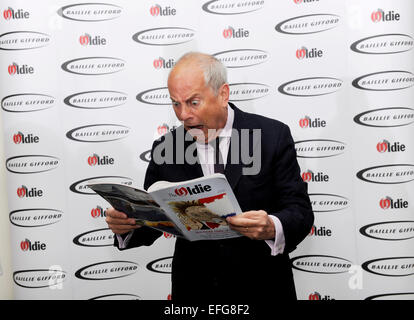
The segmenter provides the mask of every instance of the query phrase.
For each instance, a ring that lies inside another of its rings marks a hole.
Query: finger
[[[141,226],[122,226],[115,225],[117,226],[110,226],[110,230],[111,229],[113,233],[118,234],[122,234],[127,233],[141,227]]]
[[[253,227],[257,225],[258,223],[258,221],[249,218],[245,218],[241,216],[237,216],[233,217],[230,217],[226,219],[228,223],[236,227]]]
[[[120,219],[124,219],[128,218],[126,214],[113,208],[108,208],[106,212],[106,215],[111,217],[114,218]]]
[[[107,224],[120,225],[135,225],[136,223],[135,219],[131,218],[113,218],[109,216],[107,216],[106,219]]]

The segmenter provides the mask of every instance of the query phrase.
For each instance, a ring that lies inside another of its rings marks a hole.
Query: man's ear
[[[227,107],[229,99],[229,94],[230,90],[229,89],[229,85],[226,83],[222,85],[219,90],[219,98],[220,98],[222,103],[224,107]]]

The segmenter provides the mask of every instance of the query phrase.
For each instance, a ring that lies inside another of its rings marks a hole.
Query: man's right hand
[[[106,222],[113,233],[120,235],[125,234],[136,229],[141,227],[140,225],[136,225],[135,219],[131,218],[128,218],[126,214],[122,212],[118,211],[113,208],[110,208],[106,210]]]

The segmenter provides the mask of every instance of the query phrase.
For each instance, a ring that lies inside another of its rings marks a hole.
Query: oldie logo
[[[93,36],[87,33],[84,33],[86,34],[80,36],[79,39],[79,43],[83,46],[102,46],[107,44],[107,40],[104,38],[98,35],[97,36]]]
[[[254,49],[239,49],[235,50],[231,50],[218,52],[213,55],[220,61],[228,68],[237,68],[253,66],[266,62],[269,58],[269,54],[265,51]]]
[[[389,240],[393,241],[400,240],[406,240],[414,238],[414,221],[395,221],[391,222],[381,222],[370,224],[360,228],[360,233],[365,236],[375,239],[382,240]]]
[[[394,152],[404,152],[406,149],[406,145],[399,142],[393,142],[393,143],[387,140],[383,139],[383,140],[377,143],[376,148],[379,153]]]
[[[173,16],[177,14],[176,9],[169,6],[163,7],[159,6],[161,5],[155,4],[157,5],[151,6],[150,10],[150,14],[155,17],[158,16]]]
[[[281,33],[293,35],[301,35],[306,34],[317,33],[330,30],[338,26],[340,19],[339,15],[329,14],[309,14],[311,15],[306,15],[294,17],[287,20],[283,21],[276,25],[275,30]]]
[[[156,88],[147,90],[140,93],[136,96],[137,100],[143,103],[157,105],[171,105],[171,101],[169,92],[167,87],[159,87],[161,88]]]
[[[11,20],[29,19],[30,15],[30,13],[29,12],[24,10],[25,9],[14,9],[10,7],[9,7],[3,11],[3,18],[8,21]]]
[[[106,280],[120,278],[132,275],[138,270],[138,264],[134,262],[128,261],[107,261],[93,264],[86,266],[76,271],[75,276],[80,279],[85,280]]]
[[[282,84],[278,89],[279,92],[290,96],[303,97],[319,96],[333,93],[341,89],[343,84],[342,80],[336,78],[326,77],[311,77],[309,78],[304,78],[295,80]]]
[[[389,196],[386,196],[379,201],[379,205],[381,209],[385,210],[390,209],[401,209],[408,208],[409,204],[408,201],[404,200],[401,198],[399,198],[395,200]]]
[[[381,22],[399,21],[400,19],[400,14],[393,11],[383,12],[385,11],[381,9],[377,9],[377,10],[372,12],[371,14],[371,18],[372,22],[376,23]]]
[[[292,259],[291,260],[293,268],[297,270],[307,272],[321,274],[332,274],[347,273],[352,265],[352,262],[346,259],[339,257],[324,255],[304,255],[302,256],[298,256]]]
[[[53,107],[55,103],[55,98],[51,96],[47,95],[32,93],[26,93],[20,94],[10,95],[3,98],[1,102],[2,109],[8,112],[28,112],[39,111],[47,109]]]
[[[192,187],[183,187],[174,190],[175,194],[179,196],[184,196],[197,194],[211,191],[211,187],[210,185],[206,185],[202,186],[201,184],[198,184]]]
[[[359,114],[354,117],[354,122],[360,125],[371,127],[393,127],[404,126],[414,123],[414,109],[410,108],[400,107],[391,107],[389,108],[374,109]]]
[[[308,236],[315,237],[328,237],[332,236],[332,230],[328,228],[323,226],[319,227],[313,225],[309,234],[308,235]]]
[[[328,182],[329,180],[329,176],[326,174],[322,172],[314,172],[310,170],[307,170],[301,174],[302,180],[305,182]]]
[[[352,81],[353,86],[358,89],[372,91],[389,91],[406,89],[412,87],[414,84],[414,74],[410,72],[406,71],[401,71],[398,70],[394,71],[386,71],[373,73],[361,76]]]
[[[6,159],[6,167],[9,172],[20,174],[26,174],[39,173],[49,171],[57,168],[60,163],[60,159],[56,157],[44,155],[25,155],[21,156],[17,156]]]
[[[309,300],[336,300],[328,295],[322,295],[318,292],[316,291],[313,293],[309,294],[308,299]],[[302,0],[295,0],[295,2],[302,2]]]
[[[404,52],[411,50],[414,46],[414,40],[411,36],[404,34],[382,34],[361,39],[355,42],[351,46],[351,50],[352,50],[358,53],[367,54],[392,54]]]
[[[79,3],[81,4],[76,4],[65,6],[59,9],[57,13],[63,18],[76,21],[91,22],[103,21],[115,19],[119,17],[122,13],[123,8],[116,5],[103,3]]]
[[[26,239],[20,242],[20,249],[25,252],[30,251],[45,251],[47,245],[44,243],[39,242],[41,241],[34,241],[34,242],[26,238]]]
[[[171,273],[172,257],[163,257],[165,258],[161,258],[148,263],[146,267],[147,267],[148,270],[159,273]]]
[[[129,186],[133,185],[133,180],[127,177],[117,176],[99,176],[97,177],[93,177],[85,179],[75,182],[70,186],[70,190],[73,192],[80,194],[91,195],[96,195],[96,194],[93,190],[88,187],[88,184],[95,182],[105,183],[106,182],[123,184]]]
[[[349,207],[349,200],[345,197],[339,195],[333,194],[315,193],[309,194],[309,195],[313,210],[313,212],[331,212],[343,210]]]
[[[359,171],[356,175],[360,180],[371,183],[382,184],[395,184],[406,183],[414,180],[414,165],[408,164],[394,164],[390,165],[384,165],[372,167],[367,168]]]
[[[223,30],[222,34],[225,39],[240,38],[245,38],[249,37],[250,33],[250,31],[246,30],[243,28],[238,28],[237,30],[230,26],[227,27],[227,28]]]
[[[305,47],[301,47],[301,48],[296,50],[296,58],[300,60],[305,59],[321,58],[323,55],[323,51],[319,49],[315,48],[309,49]]]
[[[229,85],[230,89],[230,101],[245,101],[259,99],[266,96],[270,93],[270,87],[267,85],[259,83],[234,83]]]
[[[12,32],[5,33],[0,35],[0,50],[24,50],[40,48],[46,46],[50,43],[50,35],[38,32],[30,31],[16,31]]]
[[[343,154],[345,151],[346,144],[340,141],[335,140],[323,139],[313,139],[309,140],[295,141],[295,148],[297,155],[297,157],[302,158],[324,158],[336,156]]]
[[[387,258],[381,258],[367,261],[362,264],[362,268],[366,271],[377,275],[393,277],[409,276],[414,274],[414,257],[389,257]]]
[[[130,128],[122,125],[112,124],[98,124],[94,125],[89,125],[76,128],[71,130],[66,133],[67,138],[74,141],[83,142],[96,142],[94,143],[103,142],[114,141],[122,139],[127,137],[131,130]]]
[[[322,120],[318,117],[313,119],[308,116],[305,116],[299,120],[299,126],[302,128],[315,128],[326,127],[326,120]]]
[[[64,101],[65,104],[72,107],[84,109],[99,109],[110,108],[120,106],[126,103],[127,99],[127,94],[122,92],[117,91],[105,90],[99,90],[95,91],[88,91],[84,92],[76,93],[65,98]]]
[[[61,221],[63,217],[63,212],[58,210],[50,209],[44,209],[41,208],[37,209],[27,209],[11,211],[9,215],[9,219],[12,224],[19,227],[40,227],[49,225],[57,223]]]
[[[256,11],[264,7],[265,1],[263,0],[252,1],[250,0],[211,0],[202,5],[202,9],[206,12],[211,14],[228,15],[232,15],[243,14],[251,12]]]
[[[138,32],[133,35],[133,40],[141,44],[158,46],[175,45],[185,43],[191,41],[195,38],[196,31],[188,28],[178,27],[162,27],[160,28],[156,28],[143,30]]]
[[[99,155],[95,153],[87,158],[87,162],[89,166],[96,166],[109,165],[113,165],[115,161],[114,158],[111,157],[106,155]]]
[[[15,62],[14,62],[8,66],[7,70],[10,76],[21,75],[34,74],[34,67],[30,66],[26,64],[22,65],[18,64]]]
[[[39,143],[39,137],[30,133],[28,134],[23,134],[22,132],[18,131],[17,133],[13,135],[13,142],[16,144],[34,144]]]
[[[161,57],[157,58],[159,59],[154,59],[153,62],[153,67],[158,70],[161,69],[171,69],[175,64],[175,60],[172,58],[171,58],[167,60]]]
[[[70,60],[62,64],[61,68],[65,71],[75,74],[82,75],[103,75],[110,74],[122,71],[125,67],[125,61],[121,59],[117,58],[109,57],[84,57],[86,58],[81,58]]]
[[[20,186],[22,187],[18,187],[16,192],[18,197],[21,198],[38,198],[43,196],[44,195],[44,191],[35,187],[30,188],[30,189],[24,185]]]
[[[73,243],[79,246],[90,247],[96,247],[113,246],[114,242],[114,235],[112,231],[108,228],[104,228],[102,229],[92,230],[81,234],[77,236],[73,239]]]
[[[43,288],[57,286],[66,280],[67,276],[66,272],[62,270],[56,269],[34,269],[30,270],[21,270],[13,272],[13,280],[15,284],[21,287],[26,288]]]

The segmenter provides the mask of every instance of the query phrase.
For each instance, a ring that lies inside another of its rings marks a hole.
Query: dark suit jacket
[[[234,111],[234,129],[249,129],[249,150],[253,150],[252,129],[261,129],[261,171],[256,175],[242,175],[243,163],[232,164],[230,150],[225,170],[225,174],[243,211],[262,210],[279,218],[283,227],[286,244],[284,253],[271,257],[269,246],[262,240],[254,240],[244,237],[223,240],[191,242],[180,238],[176,240],[175,250],[172,265],[172,300],[195,300],[202,301],[244,299],[296,299],[296,296],[290,261],[288,255],[307,235],[312,227],[314,218],[307,190],[307,185],[301,178],[293,140],[288,127],[279,121],[261,116],[243,112],[230,103]],[[201,177],[203,173],[200,164],[166,164],[158,165],[151,159],[147,170],[144,185],[145,190],[155,182],[161,180],[176,182]],[[127,248],[145,245],[151,245],[162,233],[146,227],[134,231]],[[181,127],[170,133],[175,144],[178,130],[185,130]],[[154,143],[152,151],[161,142],[157,139]],[[187,141],[184,148],[188,148],[194,141]],[[231,141],[235,141],[235,135]],[[174,160],[176,155],[174,150]]]

